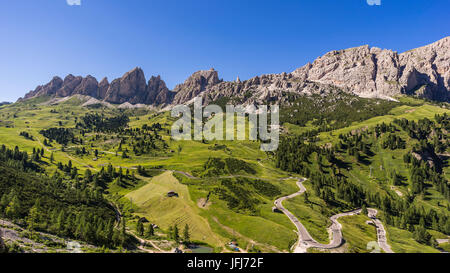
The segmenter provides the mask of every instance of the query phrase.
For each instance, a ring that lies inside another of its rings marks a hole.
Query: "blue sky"
[[[84,76],[90,73],[98,79],[107,76],[110,80],[137,66],[142,67],[148,79],[151,75],[161,75],[171,89],[195,71],[214,67],[225,80],[246,79],[260,74],[290,72],[329,51],[367,44],[401,52],[430,43],[450,35],[450,20],[448,16],[450,1],[408,0],[381,0],[381,6],[370,6],[363,0],[179,0],[81,0],[81,5],[68,5],[66,0],[0,0],[0,100],[13,101],[38,85],[48,82],[55,74],[62,77],[70,73]]]

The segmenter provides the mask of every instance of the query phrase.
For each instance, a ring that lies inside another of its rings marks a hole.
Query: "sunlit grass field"
[[[139,165],[149,168],[182,171],[192,175],[200,172],[208,158],[237,158],[246,162],[255,168],[256,174],[251,176],[268,181],[279,188],[283,196],[299,191],[294,180],[282,180],[295,175],[284,172],[276,168],[271,157],[260,149],[260,143],[255,141],[172,141],[169,132],[174,120],[168,112],[161,113],[139,110],[140,114],[131,115],[129,126],[133,128],[159,123],[164,127],[161,133],[163,139],[168,145],[167,152],[156,155],[135,156],[131,151],[128,158],[122,158],[122,152],[117,151],[118,142],[108,135],[84,145],[69,144],[65,148],[54,142],[48,147],[43,147],[44,138],[39,132],[43,129],[58,127],[74,128],[77,120],[87,113],[99,112],[108,115],[115,115],[128,110],[119,110],[115,108],[92,109],[81,106],[84,101],[76,97],[56,105],[45,105],[46,98],[40,98],[21,103],[0,107],[0,143],[12,148],[16,146],[30,153],[35,148],[42,148],[46,149],[43,161],[49,173],[56,171],[56,162],[67,164],[69,160],[79,169],[81,174],[87,169],[98,171],[110,164],[117,168],[121,167],[134,171]],[[212,195],[206,207],[199,206],[200,201],[206,198],[212,185],[218,182],[213,178],[191,179],[180,181],[175,178],[171,171],[167,171],[160,175],[152,178],[139,177],[140,181],[134,188],[123,189],[115,188],[110,190],[113,195],[130,200],[135,208],[135,215],[146,218],[166,230],[172,225],[177,224],[181,230],[186,223],[190,226],[194,240],[203,242],[222,250],[228,241],[236,240],[243,249],[257,248],[269,252],[287,252],[297,238],[295,227],[284,214],[272,212],[273,200],[261,197],[262,203],[258,205],[258,215],[248,215],[230,210],[225,202]],[[352,169],[344,172],[349,179],[360,183],[373,191],[387,191],[396,194],[407,194],[409,185],[409,180],[402,186],[390,188],[389,176],[394,170],[408,179],[409,174],[404,165],[402,157],[406,150],[387,151],[376,145],[373,149],[376,154],[372,159],[370,167],[353,161],[353,157],[342,158],[352,163]],[[395,108],[387,115],[352,124],[348,127],[320,134],[321,143],[337,143],[339,134],[344,134],[362,128],[371,128],[380,123],[391,123],[394,119],[404,118],[415,120],[426,118],[433,119],[435,114],[449,113],[447,109],[402,97],[410,103]],[[305,182],[312,205],[304,202],[303,195],[289,200],[284,205],[297,216],[316,240],[322,243],[329,243],[327,228],[330,224],[329,215],[324,215],[322,209],[326,204],[314,194],[309,184]],[[350,246],[358,251],[364,251],[367,242],[374,239],[374,229],[366,224],[364,215],[339,219],[343,226],[344,237]],[[437,250],[415,242],[412,233],[388,226],[388,238],[395,252],[431,252]],[[442,196],[433,190],[429,190],[430,196],[418,201],[426,207],[442,210],[446,208],[437,205],[447,202]],[[301,127],[290,124],[283,125],[290,134],[298,134],[313,128],[309,126]],[[74,149],[84,147],[88,150],[88,155],[81,156],[75,154]],[[23,131],[29,132],[35,140],[28,140],[18,134]],[[179,198],[167,198],[166,193],[173,190],[179,193]],[[93,155],[94,149],[99,151],[98,158]],[[54,162],[50,162],[50,156],[53,152]],[[212,149],[217,146],[227,147],[222,149]],[[415,143],[407,143],[408,149]],[[444,170],[448,176],[448,166]],[[12,125],[7,129],[6,124]]]

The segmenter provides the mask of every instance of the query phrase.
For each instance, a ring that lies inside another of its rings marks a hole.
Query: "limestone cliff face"
[[[84,78],[80,76],[74,76],[70,74],[63,80],[58,77],[53,78],[49,83],[43,86],[38,86],[34,91],[30,91],[24,98],[19,100],[24,100],[40,96],[45,96],[66,97],[76,95],[80,95],[89,96],[104,101],[115,104],[129,103],[134,104],[161,105],[165,105],[171,103],[175,93],[171,91],[167,88],[165,83],[160,76],[156,77],[152,76],[147,85],[143,70],[139,68],[136,68],[124,74],[121,78],[113,80],[110,84],[107,78],[99,82],[93,77],[89,75]]]
[[[436,100],[445,101],[449,101],[450,83],[450,37],[446,37],[438,42],[400,54],[400,62],[402,70],[402,73],[399,79],[400,84],[404,87],[406,93],[416,93],[417,95]]]
[[[377,95],[392,95],[400,93],[400,91],[395,84],[392,89],[387,82],[397,82],[398,76],[398,56],[393,52],[376,48],[369,48],[369,45],[350,49],[330,52],[314,61],[313,63],[295,71],[291,74],[296,78],[303,79],[323,84],[333,85],[341,88],[364,96]]]
[[[110,86],[108,79],[106,77],[102,79],[98,85],[98,92],[96,96],[94,97],[99,98],[105,98],[106,96],[106,94]]]
[[[63,84],[62,86],[56,93],[57,96],[62,97],[71,96],[74,92],[75,88],[79,85],[80,85],[83,79],[80,75],[76,77],[71,74],[70,74],[64,78]]]
[[[222,81],[218,78],[218,72],[213,69],[206,71],[200,71],[196,72],[192,75],[182,84],[176,86],[174,90],[176,93],[172,104],[181,104],[191,100],[201,93],[211,88]]]
[[[138,103],[139,98],[143,96],[146,91],[146,81],[143,70],[139,68],[136,68],[126,73],[119,79],[114,80],[111,84],[106,93],[105,101],[118,104],[127,102],[134,103]]]
[[[174,92],[170,91],[167,87],[165,83],[161,78],[160,76],[154,77],[153,75],[148,82],[147,87],[147,97],[143,98],[144,105],[145,104],[163,105],[166,104],[171,103],[175,94]]]
[[[208,103],[222,97],[237,97],[249,103],[259,103],[270,101],[284,101],[283,93],[290,92],[301,94],[326,94],[338,89],[363,97],[382,98],[387,99],[393,96],[401,94],[415,95],[425,98],[440,101],[450,101],[450,36],[430,45],[399,54],[393,51],[365,46],[330,52],[310,63],[290,73],[275,74],[258,76],[246,81],[226,82],[217,84],[211,87],[202,94]]]
[[[57,91],[62,87],[63,81],[62,79],[58,77],[54,77],[50,82],[45,85],[41,86],[39,86],[33,91],[31,91],[25,95],[23,99],[27,99],[35,97],[43,96],[47,96],[47,95],[51,96],[55,95]]]
[[[449,101],[450,59],[450,36],[430,45],[399,54],[390,50],[384,50],[365,46],[344,50],[330,52],[316,60],[311,64],[296,70],[291,74],[296,78],[303,79],[319,83],[334,85],[347,91],[356,93],[361,96],[376,97],[391,96],[403,93],[418,95],[425,98],[443,101]]]
[[[96,97],[98,94],[99,85],[96,79],[90,75],[89,74],[86,78],[82,78],[81,82],[78,85],[73,91],[72,94],[77,94],[89,96],[94,97]]]
[[[286,98],[286,92],[301,94],[326,94],[340,90],[363,97],[388,98],[400,94],[408,94],[439,101],[450,101],[450,36],[429,45],[399,54],[394,51],[365,46],[330,52],[312,62],[289,73],[273,74],[257,76],[245,81],[238,79],[233,82],[225,82],[219,79],[218,72],[213,69],[196,72],[182,84],[177,85],[173,91],[169,90],[160,76],[152,76],[147,83],[142,69],[136,68],[126,73],[120,78],[109,83],[106,78],[99,83],[92,75],[85,78],[69,75],[63,80],[57,76],[44,86],[39,86],[34,90],[25,95],[24,99],[45,95],[63,97],[78,94],[91,96],[104,101],[117,104],[125,103],[161,106],[181,104],[189,102],[197,96],[202,96],[207,104],[223,97],[236,98],[245,103],[265,103],[273,101],[283,102]]]

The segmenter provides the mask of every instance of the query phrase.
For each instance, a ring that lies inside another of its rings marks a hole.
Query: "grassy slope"
[[[376,228],[372,225],[367,224],[366,221],[370,220],[367,216],[363,215],[359,215],[355,216],[343,217],[338,220],[343,226],[343,236],[346,240],[346,242],[349,246],[349,249],[353,252],[363,253],[370,252],[366,249],[369,242],[377,241]]]
[[[387,227],[388,239],[393,251],[397,253],[408,253],[412,252],[417,253],[438,253],[439,251],[429,246],[424,245],[419,243],[415,241],[411,232],[393,227],[388,225]]]
[[[383,140],[376,140],[377,144],[371,149],[377,154],[370,159],[370,165],[366,165],[356,162],[354,157],[344,155],[342,159],[347,162],[352,162],[352,170],[343,172],[346,176],[373,191],[387,191],[393,194],[405,195],[410,187],[409,172],[403,161],[403,156],[417,141],[411,140],[407,141],[407,149],[395,150],[382,149],[379,144]],[[390,111],[389,115],[377,117],[361,122],[353,123],[351,126],[330,132],[320,133],[321,143],[337,143],[339,134],[346,134],[354,130],[365,128],[370,128],[382,123],[390,123],[397,118],[405,118],[411,120],[417,120],[425,118],[434,119],[435,114],[449,113],[450,111],[433,105],[426,104],[417,100],[406,98],[401,98],[414,106],[399,106]],[[305,219],[305,224],[313,237],[317,240],[325,242],[328,235],[326,229],[321,226],[320,221],[321,212],[314,209],[319,216],[314,218],[314,214],[309,207],[303,204],[303,198],[297,197],[287,202],[287,208],[295,212],[300,220]],[[391,230],[395,234],[390,241],[396,248],[400,252],[408,251],[409,252],[436,251],[435,249],[417,243],[410,232],[392,228]],[[443,196],[431,187],[427,189],[428,194],[424,197],[419,197],[417,202],[427,208],[431,208],[445,212],[448,202]],[[395,187],[391,187],[390,176],[394,171],[406,178],[404,185]],[[287,127],[290,132],[303,132],[307,127],[299,127],[291,124]],[[396,133],[404,139],[409,139],[404,131]],[[450,168],[447,166],[444,170],[448,177]],[[404,242],[406,247],[402,248],[398,241]],[[352,233],[347,233],[350,239],[353,237]],[[437,206],[439,201],[442,206]],[[312,193],[311,189],[307,192]],[[397,237],[395,241],[393,237]]]
[[[323,142],[329,142],[334,143],[338,139],[334,136],[338,136],[340,134],[346,134],[354,130],[360,129],[366,127],[370,128],[374,127],[378,124],[385,123],[390,123],[394,121],[394,119],[400,119],[405,118],[409,120],[417,120],[425,118],[433,119],[435,114],[442,114],[446,112],[449,113],[450,111],[433,105],[424,104],[419,106],[411,106],[403,105],[392,109],[388,115],[381,116],[375,117],[365,121],[361,122],[355,122],[350,126],[337,130],[331,132],[323,133],[320,136]]]
[[[219,245],[223,244],[225,240],[213,233],[207,221],[198,215],[199,208],[196,203],[191,200],[187,186],[181,184],[173,177],[171,172],[166,172],[153,178],[144,186],[127,194],[125,197],[131,200],[133,204],[139,206],[138,215],[145,217],[151,222],[156,224],[162,228],[167,230],[170,226],[177,225],[181,231],[187,223],[189,225],[192,239],[206,242],[211,245]],[[178,193],[180,197],[167,197],[168,191],[174,191]]]
[[[48,149],[52,150],[56,161],[66,163],[70,160],[82,171],[88,167],[94,170],[98,170],[110,163],[117,167],[132,168],[137,165],[150,166],[163,166],[168,169],[181,170],[190,172],[201,167],[209,157],[236,157],[250,162],[258,168],[258,177],[270,179],[276,179],[287,176],[282,172],[276,169],[266,158],[266,154],[260,151],[258,143],[247,141],[238,143],[221,141],[204,144],[194,141],[171,142],[169,137],[166,133],[163,138],[168,141],[171,150],[176,151],[180,144],[183,151],[164,157],[136,157],[132,156],[128,159],[121,159],[120,153],[116,156],[114,146],[110,147],[103,145],[105,143],[94,143],[94,148],[85,146],[91,151],[95,148],[106,151],[100,154],[98,160],[94,161],[92,156],[76,156],[70,146],[62,153],[61,145],[54,143]],[[30,152],[35,148],[43,147],[37,140],[38,138],[42,143],[44,139],[38,132],[43,128],[58,127],[58,122],[62,121],[64,127],[75,127],[74,116],[81,116],[88,112],[95,111],[79,106],[79,102],[70,100],[62,104],[54,106],[41,105],[39,101],[30,101],[25,104],[16,104],[0,110],[0,118],[14,121],[14,128],[8,128],[0,127],[0,142],[11,147],[16,145]],[[246,237],[241,243],[245,244],[254,239],[262,244],[274,245],[281,249],[287,249],[289,244],[297,237],[293,231],[294,227],[285,216],[271,213],[271,204],[264,204],[261,209],[263,212],[261,217],[247,216],[231,212],[227,209],[226,205],[218,201],[214,203],[215,208],[208,211],[192,210],[192,215],[198,214],[204,216],[217,234],[225,235],[229,240],[234,236],[223,229],[214,219],[218,219],[222,226],[227,226]],[[144,124],[150,124],[158,122],[168,125],[172,121],[167,113],[156,115],[152,113],[138,118],[131,118],[130,127],[140,127]],[[177,206],[166,206],[161,208],[161,223],[167,223],[167,219],[163,215],[176,215]],[[206,235],[222,239],[205,239],[214,246],[223,245],[223,239],[218,235],[209,234],[206,228]],[[35,138],[34,142],[18,136],[21,131],[29,131]],[[207,149],[215,144],[226,144],[228,149],[215,151]],[[117,189],[111,189],[114,194],[126,194],[131,190]],[[194,187],[189,187],[191,195],[201,194],[206,195]],[[295,185],[283,187],[286,194],[295,191]],[[54,165],[49,163],[49,151],[43,160],[49,164],[48,169],[55,169]],[[140,182],[137,191],[145,189]],[[196,235],[195,239],[203,240],[204,236]],[[197,198],[193,198],[191,202],[196,206]],[[267,235],[279,231],[279,236]],[[147,214],[155,211],[147,207]],[[261,230],[254,230],[252,226],[259,226]],[[112,110],[103,110],[108,114]],[[17,117],[13,118],[13,113],[17,113]],[[54,109],[57,113],[49,113]],[[270,233],[262,232],[269,229]],[[202,221],[197,218],[195,222]],[[277,181],[273,183],[281,183]]]
[[[284,215],[272,213],[271,209],[273,200],[267,200],[259,207],[260,215],[250,216],[236,213],[229,210],[223,201],[212,199],[211,205],[204,209],[198,208],[197,203],[200,198],[204,198],[209,193],[200,185],[178,185],[168,173],[149,181],[143,180],[136,189],[113,191],[121,195],[134,196],[133,203],[139,207],[139,214],[148,217],[164,228],[180,218],[182,213],[189,215],[188,220],[195,228],[193,232],[195,239],[203,240],[203,234],[207,234],[205,241],[214,246],[221,246],[226,239],[236,238],[243,246],[255,242],[267,250],[271,250],[270,245],[274,246],[279,250],[286,250],[295,238],[294,227]],[[82,170],[88,167],[97,170],[110,163],[116,166],[131,168],[137,165],[152,166],[163,166],[167,169],[179,170],[190,172],[198,170],[209,157],[234,157],[245,160],[257,167],[257,176],[269,180],[274,184],[279,185],[285,196],[298,190],[294,181],[280,181],[279,178],[291,176],[275,168],[265,154],[259,150],[259,143],[247,141],[232,142],[216,141],[205,144],[194,141],[171,142],[168,134],[162,134],[172,152],[165,156],[146,156],[123,159],[115,154],[115,143],[107,145],[101,141],[93,142],[93,148],[87,147],[91,151],[95,148],[104,151],[95,162],[91,156],[76,157],[70,149],[62,153],[60,145],[55,144],[50,148],[54,153],[55,160],[65,163],[71,158],[75,166]],[[56,106],[39,105],[40,101],[31,101],[24,104],[16,104],[0,108],[0,120],[14,121],[14,128],[0,127],[0,142],[12,147],[16,145],[30,152],[34,148],[42,147],[38,141],[31,141],[18,136],[20,131],[28,131],[42,142],[44,138],[38,133],[42,128],[58,127],[58,122],[62,121],[64,127],[71,127],[75,125],[74,117],[79,117],[90,111],[100,111],[79,107],[80,102],[74,99]],[[447,111],[435,106],[419,104],[415,106],[400,106],[392,110],[389,115],[373,118],[333,132],[321,134],[322,141],[335,143],[339,134],[367,126],[371,127],[382,122],[390,122],[395,118],[419,119],[424,117],[433,118],[436,113]],[[296,214],[305,224],[313,237],[324,243],[328,242],[327,218],[320,213],[321,200],[311,195],[313,191],[308,188],[310,198],[318,204],[311,209],[303,203],[302,197],[294,198],[286,202],[286,206]],[[379,165],[398,170],[406,176],[408,172],[402,168],[401,150],[387,153],[377,153],[373,160],[375,176],[384,178],[389,170],[380,170]],[[170,129],[171,119],[168,113],[158,114],[150,113],[143,116],[131,118],[130,127],[140,127],[144,124],[161,123],[165,129]],[[408,240],[408,251],[419,251],[423,246],[412,241],[411,234],[392,228],[388,229],[396,236],[389,236],[394,249],[401,250],[396,240]],[[350,176],[370,187],[379,188],[369,177],[369,167],[356,164]],[[174,189],[183,193],[180,199],[162,201],[168,202],[165,206],[161,205],[161,194]],[[215,151],[210,149],[215,144],[224,144],[228,149]],[[305,128],[287,125],[290,132],[302,132]],[[343,226],[348,242],[352,240],[353,232],[345,232],[352,227]],[[406,191],[406,186],[398,189],[401,193]],[[175,152],[181,144],[182,148],[180,153]],[[49,164],[48,169],[55,169],[55,165]],[[50,113],[50,109],[55,109],[57,113]],[[426,201],[434,206],[434,201]],[[108,113],[114,110],[103,110]],[[48,158],[43,159],[48,162]]]

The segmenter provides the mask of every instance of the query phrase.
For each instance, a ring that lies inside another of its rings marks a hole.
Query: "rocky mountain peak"
[[[25,95],[23,99],[25,100],[30,98],[42,96],[52,96],[56,94],[57,90],[59,90],[63,84],[63,80],[60,77],[54,76],[51,81],[45,85],[41,86],[43,85],[38,86],[35,90],[31,91]]]
[[[107,90],[109,89],[109,85],[110,85],[108,80],[107,77],[105,77],[99,82],[98,87],[98,92],[96,98],[105,98],[106,96]]]
[[[106,93],[105,101],[112,103],[121,103],[128,102],[132,103],[136,101],[138,97],[141,97],[146,91],[146,81],[144,73],[141,68],[136,67],[132,70],[124,74],[120,79],[116,79],[112,81]]]
[[[60,97],[62,97],[71,96],[74,92],[75,88],[80,84],[83,79],[81,76],[79,76],[75,77],[74,75],[70,74],[64,78],[64,79],[62,87],[56,92],[56,95]]]
[[[292,75],[302,81],[309,81],[336,86],[348,92],[352,92],[364,97],[382,97],[392,96],[403,93],[419,95],[431,99],[449,101],[449,86],[450,38],[448,37],[430,45],[400,54],[394,51],[374,47],[364,46],[329,52],[323,56],[316,59],[312,64],[308,64],[294,71]]]
[[[98,85],[97,79],[90,75],[86,76],[88,77],[82,78],[81,82],[74,90],[72,94],[79,94],[88,96],[95,97],[98,95]]]
[[[257,76],[245,81],[238,79],[231,82],[225,82],[220,79],[217,71],[213,69],[197,71],[188,78],[183,83],[176,86],[174,91],[170,91],[160,76],[152,76],[147,83],[142,68],[137,67],[126,73],[120,78],[109,83],[105,77],[99,84],[93,76],[84,77],[69,75],[63,79],[56,77],[47,84],[29,92],[24,99],[45,95],[62,97],[80,94],[94,97],[98,99],[117,104],[123,103],[156,105],[181,104],[191,101],[195,97],[200,95],[204,97],[206,103],[214,101],[222,97],[232,97],[237,98],[246,103],[265,103],[272,101],[283,102],[286,93],[307,94],[320,94],[325,95],[338,90],[364,97],[369,97],[389,99],[394,96],[401,94],[416,95],[425,98],[441,101],[450,101],[450,37],[446,37],[432,44],[405,52],[400,54],[394,51],[366,45],[342,50],[333,50],[290,73],[272,74]]]
[[[176,104],[180,104],[188,101],[192,99],[198,95],[202,92],[220,83],[221,81],[218,76],[218,72],[212,68],[209,70],[204,70],[198,71],[193,74],[182,84],[177,85],[174,90],[176,93],[173,103]]]
[[[113,80],[110,84],[106,76],[99,83],[96,78],[90,75],[83,77],[70,74],[65,77],[63,81],[60,77],[54,77],[49,83],[43,86],[39,86],[34,90],[26,94],[24,98],[19,100],[24,100],[39,96],[46,95],[60,97],[66,97],[76,95],[81,95],[88,96],[111,103],[120,104],[127,102],[134,104],[147,104],[149,105],[156,104],[160,105],[169,104],[173,98],[173,93],[167,88],[165,83],[160,76],[156,77],[152,76],[147,84],[143,70],[137,67],[126,73],[121,78]]]
[[[146,100],[146,104],[151,104],[158,105],[167,104],[171,102],[174,96],[174,92],[170,91],[167,87],[165,82],[163,81],[159,75],[156,77],[152,76],[148,82],[147,87],[147,92],[148,96]]]
[[[121,87],[120,94],[126,96],[135,95],[141,92],[145,92],[146,86],[146,81],[144,73],[142,69],[137,67],[135,68],[129,72],[125,73],[121,79],[120,80]]]
[[[402,66],[402,74],[399,80],[400,84],[404,87],[405,92],[409,94],[414,94],[431,99],[445,101],[450,101],[450,37],[446,37],[432,44],[405,52],[399,55],[400,62]]]

